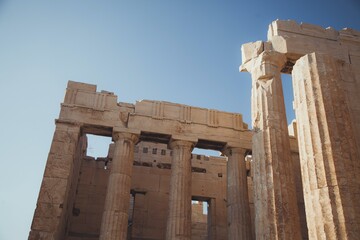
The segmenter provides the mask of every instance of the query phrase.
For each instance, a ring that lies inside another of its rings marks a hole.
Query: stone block
[[[54,154],[61,155],[59,154],[71,155],[75,153],[76,148],[76,144],[74,143],[65,142],[61,141],[62,142],[57,141],[53,141],[51,145],[50,152],[50,154]]]
[[[279,36],[292,37],[293,34],[304,35],[308,38],[314,37],[327,39],[333,41],[338,39],[339,33],[331,27],[325,28],[317,25],[305,23],[298,24],[298,23],[292,20],[276,20],[270,24],[268,32],[268,37],[269,41],[273,36]]]
[[[160,178],[158,175],[154,175],[147,174],[141,176],[143,177],[139,178],[134,177],[133,180],[133,186],[138,186],[136,187],[144,189],[147,191],[154,191],[158,192],[160,183],[159,184]]]
[[[34,230],[32,230],[29,235],[29,236],[28,240],[55,240],[55,238],[53,234],[54,233],[40,231]]]
[[[70,127],[66,125],[62,124],[57,124],[56,130],[53,137],[53,141],[68,143],[72,143],[76,144],[78,140],[79,130],[79,128],[77,127]]]
[[[41,218],[59,218],[61,215],[63,211],[63,207],[57,204],[48,203],[44,203],[38,202],[37,205],[35,212],[34,217]]]
[[[38,203],[49,203],[60,206],[64,204],[66,200],[65,198],[67,194],[68,186],[68,180],[66,179],[58,178],[54,178],[44,177],[42,182],[41,189],[39,194]]]
[[[47,163],[45,169],[44,177],[55,178],[61,178],[68,179],[72,172],[73,155],[68,155],[70,154],[64,155],[50,153],[48,157]]]
[[[45,218],[47,217],[34,217],[33,220],[31,227],[31,229],[36,231],[47,232],[52,233],[56,231],[59,223],[59,218],[57,217]]]
[[[67,86],[68,89],[73,89],[87,91],[92,92],[96,92],[96,87],[97,89],[96,85],[84,83],[78,82],[73,81],[69,80]]]
[[[243,44],[241,48],[242,58],[242,64],[244,64],[253,58],[257,57],[260,53],[264,51],[264,42],[260,41],[255,41],[257,42],[252,42]]]

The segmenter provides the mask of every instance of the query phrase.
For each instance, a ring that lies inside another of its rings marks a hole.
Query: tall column
[[[130,198],[131,179],[134,156],[134,146],[138,139],[138,138],[135,134],[127,133],[113,133],[113,139],[115,142],[114,154],[112,162],[110,175],[109,177],[105,203],[100,233],[100,240],[127,240],[128,218],[128,214]]]
[[[170,147],[172,150],[172,161],[170,185],[169,202],[169,208],[167,224],[166,237],[167,240],[191,240],[191,202],[192,198],[191,193],[191,152],[194,145],[192,142],[177,140],[175,140],[170,143]]]
[[[249,204],[248,191],[247,178],[245,160],[245,155],[246,149],[240,148],[226,148],[223,153],[228,157],[227,166],[227,207],[228,229],[228,240],[247,240],[252,239],[251,228],[251,220]]]
[[[254,130],[253,141],[254,181],[255,227],[257,239],[301,239],[301,234],[295,186],[291,156],[283,93],[280,72],[286,61],[285,56],[275,51],[263,51],[261,54],[251,60],[242,67],[251,72],[252,80],[252,122]]]
[[[79,142],[80,136],[80,126],[74,123],[68,122],[62,122],[57,119],[56,127],[46,165],[44,175],[39,194],[29,237],[30,240],[47,239],[52,239],[56,240],[63,239],[66,227],[66,220],[68,213],[68,208],[72,209],[72,205],[69,201],[71,193],[70,189],[73,181],[77,181],[77,175],[79,170],[80,158]]]
[[[310,239],[359,239],[360,233],[360,209],[359,205],[360,199],[360,161],[359,150],[356,146],[356,137],[354,129],[354,123],[351,119],[344,85],[349,84],[343,77],[346,65],[327,55],[313,53],[304,56],[297,61],[293,69],[294,103],[296,114],[300,157],[307,222]]]

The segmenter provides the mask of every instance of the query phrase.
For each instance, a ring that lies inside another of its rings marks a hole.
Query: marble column
[[[245,160],[245,155],[246,149],[240,148],[231,148],[227,147],[223,152],[228,158],[227,165],[227,207],[228,229],[228,240],[247,240],[252,239],[251,228],[251,220],[249,203],[248,192],[247,178]]]
[[[192,198],[191,191],[191,154],[194,144],[191,142],[179,140],[174,140],[169,145],[172,150],[172,161],[170,185],[169,200],[169,209],[167,222],[166,239],[169,240],[191,240],[191,202]]]
[[[128,214],[130,199],[131,180],[134,154],[134,146],[138,139],[137,135],[129,133],[114,133],[113,136],[115,143],[114,153],[111,167],[106,196],[100,234],[100,240],[127,240],[128,218]]]
[[[301,239],[301,230],[300,226],[297,202],[289,139],[280,71],[285,64],[286,58],[284,55],[274,51],[264,51],[242,66],[244,68],[251,73],[252,79],[252,122],[254,131],[253,140],[254,184],[255,224],[256,239]]]
[[[359,239],[360,233],[360,173],[360,159],[359,152],[356,146],[356,132],[349,108],[348,98],[350,94],[346,91],[347,79],[345,78],[348,65],[328,55],[313,53],[304,56],[297,61],[293,69],[294,103],[296,113],[300,160],[302,175],[307,223],[310,239]],[[358,93],[354,88],[354,94]]]

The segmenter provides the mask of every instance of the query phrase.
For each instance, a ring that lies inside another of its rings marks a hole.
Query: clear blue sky
[[[313,23],[324,27],[331,26],[337,29],[348,27],[360,30],[360,4],[358,0],[276,1],[179,1],[136,0],[130,1],[35,1],[0,0],[0,154],[0,240],[15,240],[27,238],[54,129],[54,119],[57,118],[68,79],[99,85],[98,89],[116,92],[119,101],[132,102],[142,99],[164,100],[202,107],[242,113],[246,122],[250,123],[250,74],[237,72],[241,61],[240,47],[243,43],[266,39],[268,25],[275,19],[293,19],[299,22]],[[291,109],[292,94],[290,81],[285,81],[286,99]]]

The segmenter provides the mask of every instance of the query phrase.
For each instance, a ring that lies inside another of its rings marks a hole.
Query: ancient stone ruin
[[[338,31],[331,28],[324,29],[313,25],[277,20],[270,24],[267,42],[253,42],[242,45],[242,71],[248,71],[252,77],[252,130],[243,122],[241,114],[224,112],[167,102],[143,100],[134,104],[118,102],[115,94],[105,91],[97,92],[95,85],[69,81],[52,142],[32,224],[29,239],[82,240],[141,239],[145,240],[166,239],[194,239],[359,239],[360,231],[360,32],[349,29]],[[281,74],[292,74],[296,120],[288,128],[286,119]],[[105,158],[95,158],[87,155],[87,138],[89,134],[111,137],[113,141]],[[210,157],[191,153],[194,147],[219,151],[223,154],[218,157]]]

